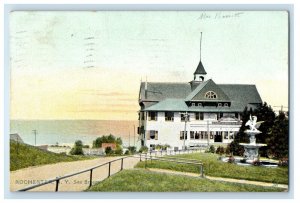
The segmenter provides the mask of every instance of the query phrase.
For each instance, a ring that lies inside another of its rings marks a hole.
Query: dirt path
[[[73,173],[93,167],[102,163],[105,163],[119,158],[121,157],[102,157],[97,159],[80,161],[68,162],[63,162],[59,163],[40,166],[32,167],[15,171],[10,172],[10,190],[15,191],[27,187],[31,185],[37,184],[47,180]],[[82,191],[86,189],[89,185],[90,176],[90,172],[86,172],[66,179],[61,180],[59,186],[59,191]],[[104,179],[108,176],[108,165],[106,165],[97,169],[93,170],[93,181],[100,181]],[[136,163],[140,160],[137,158],[125,158],[123,164],[123,168],[128,169],[133,168]],[[55,191],[55,183],[51,183],[53,184],[48,184],[35,189],[29,191]],[[119,171],[121,166],[121,160],[111,163],[111,175]]]
[[[260,186],[272,187],[276,187],[281,188],[288,189],[288,185],[282,184],[277,184],[264,182],[256,181],[244,180],[227,178],[217,177],[205,176],[205,178],[210,180],[227,182],[236,183],[248,184]],[[194,177],[200,177],[200,174],[184,172],[175,171],[162,169],[151,168],[147,168],[147,170],[155,172],[166,173],[170,174],[183,175]]]

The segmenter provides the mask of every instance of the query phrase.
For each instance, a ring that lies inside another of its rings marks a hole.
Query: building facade
[[[230,143],[234,138],[241,126],[241,114],[245,108],[254,109],[261,105],[262,101],[255,85],[235,84],[217,84],[211,79],[205,80],[206,72],[200,59],[192,81],[185,83],[173,83],[141,82],[139,94],[139,103],[140,107],[139,116],[139,128],[138,130],[141,146],[146,146],[153,149],[156,145],[163,145],[168,144],[173,149],[191,148],[216,143]]]

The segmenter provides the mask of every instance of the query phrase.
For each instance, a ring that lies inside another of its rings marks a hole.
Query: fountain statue
[[[257,129],[264,121],[257,122],[257,117],[255,116],[251,116],[250,114],[250,118],[245,125],[250,127],[251,128],[244,131],[247,135],[251,136],[250,137],[250,142],[248,143],[238,143],[243,146],[244,146],[244,157],[246,160],[246,161],[251,163],[258,160],[259,154],[258,152],[260,147],[264,146],[268,146],[265,144],[257,144],[256,141],[255,135],[259,134],[262,132]]]

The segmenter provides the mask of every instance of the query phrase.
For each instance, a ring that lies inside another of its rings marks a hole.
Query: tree
[[[116,143],[118,145],[122,145],[122,140],[119,136],[119,138],[117,138],[114,136],[110,134],[111,135],[105,136],[107,135],[104,135],[100,137],[96,138],[97,139],[93,141],[93,148],[100,148],[102,145],[102,143]]]
[[[70,154],[73,155],[82,155],[84,154],[82,148],[83,148],[83,144],[81,140],[77,140],[75,143],[73,148],[71,149]]]
[[[257,116],[259,122],[260,121],[265,121],[261,125],[259,129],[262,133],[257,135],[256,136],[256,142],[259,143],[266,143],[266,139],[270,136],[268,132],[269,132],[272,127],[274,123],[275,118],[275,114],[272,108],[265,102],[253,111],[250,107],[249,111],[246,106],[242,114],[242,125],[239,131],[235,137],[233,142],[230,143],[230,149],[233,154],[236,155],[242,156],[245,148],[238,143],[249,143],[249,137],[244,131],[249,128],[245,125],[249,119],[250,115],[255,116]],[[263,156],[267,156],[267,147],[262,147],[260,150],[260,154]]]
[[[116,137],[110,134],[111,135],[107,135],[109,136],[104,135],[100,137],[96,138],[97,139],[93,141],[93,148],[98,148],[102,147],[102,143],[115,143],[116,145],[116,149],[114,150],[113,151],[110,147],[110,150],[105,154],[109,155],[114,153],[117,154],[121,155],[123,153],[122,146],[122,139],[120,137],[116,138]],[[107,147],[105,150],[106,151]]]
[[[249,138],[247,136],[244,132],[247,128],[245,125],[249,118],[250,114],[254,113],[253,112],[251,107],[249,111],[248,110],[246,106],[242,114],[241,115],[242,120],[242,124],[240,128],[238,133],[237,134],[234,138],[234,139],[229,145],[231,152],[235,155],[242,156],[244,152],[244,147],[239,144],[240,143],[245,143],[249,142]]]
[[[122,145],[122,140],[119,136],[116,140],[116,144],[121,145]]]
[[[107,142],[110,143],[116,143],[116,138],[111,134],[107,136]]]
[[[288,157],[289,149],[289,142],[288,144],[289,138],[289,121],[285,114],[281,111],[278,116],[276,118],[274,124],[270,129],[268,133],[268,137],[266,139],[266,143],[268,146],[268,156],[273,157],[280,158],[284,158]]]
[[[259,128],[259,129],[261,132],[261,133],[256,135],[256,142],[259,143],[266,143],[266,139],[273,135],[268,134],[270,130],[274,124],[275,119],[276,115],[270,105],[269,107],[265,101],[264,104],[254,111],[254,115],[260,120],[257,121],[264,121]],[[269,146],[267,146],[259,149],[260,155],[266,157]]]

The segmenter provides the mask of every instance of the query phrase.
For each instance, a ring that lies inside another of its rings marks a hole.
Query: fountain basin
[[[265,146],[267,146],[267,144],[257,144],[243,143],[239,143],[239,145],[241,145],[245,147],[245,146],[249,148],[259,148]]]
[[[266,144],[247,143],[238,143],[243,146],[244,146],[244,157],[247,161],[249,163],[253,163],[253,162],[258,160],[259,154],[258,152],[260,147],[267,146]]]
[[[234,164],[235,164],[243,166],[253,166],[253,162],[250,161],[240,157],[234,157]],[[266,160],[261,160],[263,161],[259,161],[259,166],[268,167],[278,167],[278,163],[277,162],[273,160],[274,161],[270,160],[272,161]],[[224,157],[220,158],[221,161],[225,162],[229,162],[229,157]]]

